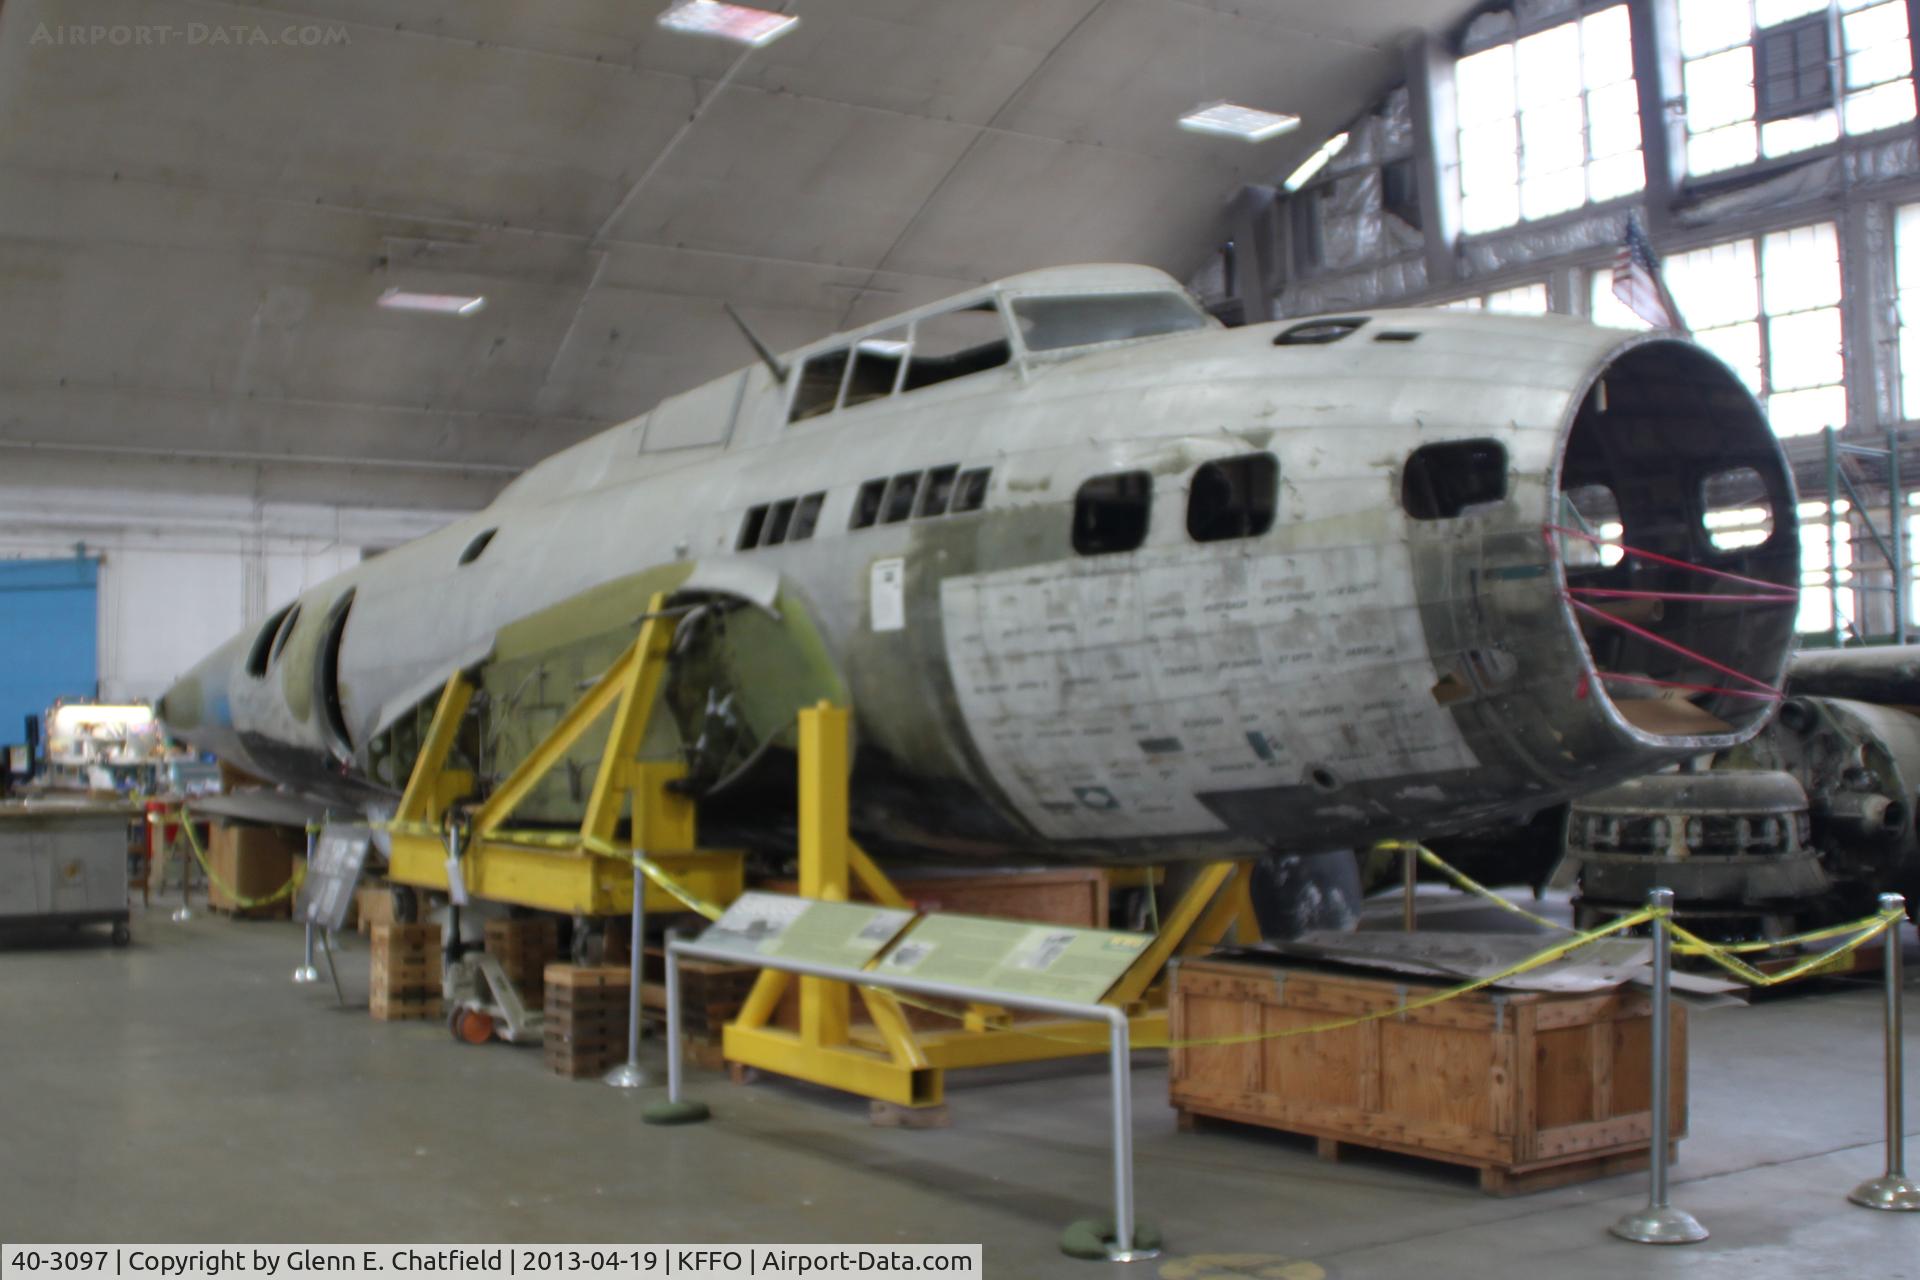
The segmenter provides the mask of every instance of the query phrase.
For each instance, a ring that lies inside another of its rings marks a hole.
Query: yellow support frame
[[[624,915],[632,909],[633,853],[642,852],[695,898],[725,906],[744,890],[744,860],[741,854],[697,849],[694,801],[671,788],[685,774],[682,766],[635,759],[662,681],[674,633],[664,593],[653,596],[636,640],[563,716],[560,722],[472,814],[462,849],[462,876],[474,897],[551,911],[592,916]],[[473,793],[472,773],[445,767],[476,686],[468,674],[460,671],[445,686],[392,825],[391,879],[430,890],[448,888],[444,827],[458,802]],[[541,779],[560,763],[610,707],[613,715],[582,824],[575,832],[519,831],[505,825]],[[684,904],[651,882],[645,887],[647,910],[680,911]],[[630,804],[630,851],[617,847],[612,840]]]
[[[946,1070],[1062,1058],[1106,1051],[1107,1024],[1078,1019],[1019,1024],[1018,1031],[1006,1031],[1004,1010],[974,1006],[959,1029],[930,1033],[912,1029],[896,996],[874,988],[858,988],[873,1026],[850,1026],[850,990],[845,983],[801,977],[798,1028],[792,1030],[769,1025],[794,979],[786,973],[763,969],[735,1021],[724,1028],[723,1053],[729,1061],[898,1105],[925,1108],[942,1103]],[[849,711],[823,703],[799,713],[799,859],[801,896],[844,902],[854,881],[882,906],[911,906],[848,833]],[[1242,941],[1258,941],[1258,929],[1248,894],[1247,864],[1228,862],[1208,865],[1181,897],[1156,939],[1106,999],[1130,1009],[1135,1042],[1167,1033],[1163,976],[1172,957],[1210,948],[1232,927]]]

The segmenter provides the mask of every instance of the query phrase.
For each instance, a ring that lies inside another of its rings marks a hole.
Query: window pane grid
[[[1812,434],[1828,426],[1844,427],[1847,414],[1841,319],[1842,288],[1837,231],[1834,223],[1818,223],[1669,256],[1664,269],[1666,282],[1699,343],[1719,356],[1763,402],[1774,430],[1781,436]],[[1593,313],[1598,323],[1621,323],[1601,304],[1601,273],[1595,273]],[[1920,261],[1911,270],[1920,281]],[[1920,368],[1920,348],[1916,348],[1915,365]]]
[[[1915,103],[1905,0],[1678,0],[1689,174],[1703,176],[1832,143],[1842,136],[1870,133],[1914,120]],[[1754,81],[1757,37],[1781,24],[1821,14],[1829,15],[1836,102],[1780,120],[1758,122]]]
[[[1638,192],[1645,184],[1628,12],[1620,4],[1458,60],[1455,70],[1463,228],[1468,234],[1489,231]]]

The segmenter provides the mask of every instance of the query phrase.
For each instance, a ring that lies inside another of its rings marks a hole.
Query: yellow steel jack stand
[[[785,973],[765,969],[757,980],[736,1021],[724,1028],[723,1053],[729,1061],[906,1107],[933,1107],[943,1102],[945,1070],[1049,1059],[1105,1052],[1106,1024],[1073,1019],[1023,1023],[1008,1031],[1005,1011],[976,1005],[957,1029],[928,1033],[911,1028],[897,999],[888,992],[859,988],[872,1027],[851,1026],[849,990],[845,984],[800,977],[798,1028],[768,1026],[793,979]],[[799,859],[801,897],[845,901],[855,881],[875,903],[907,908],[908,902],[848,835],[849,712],[823,703],[799,713]],[[1170,913],[1159,935],[1106,998],[1130,1010],[1135,1041],[1164,1039],[1166,1028],[1164,974],[1172,958],[1210,948],[1233,926],[1242,941],[1257,941],[1258,933],[1247,888],[1247,864],[1226,862],[1207,865]]]
[[[459,842],[461,878],[472,897],[557,912],[591,916],[624,915],[631,910],[635,855],[641,853],[696,900],[725,905],[741,894],[745,861],[740,853],[696,848],[694,802],[670,787],[685,771],[678,763],[643,762],[635,758],[660,687],[674,631],[664,594],[653,597],[635,643],[596,681],[517,768],[467,817],[465,837]],[[476,784],[472,773],[445,767],[475,687],[467,673],[459,672],[445,686],[391,826],[390,875],[394,882],[443,891],[449,887],[447,825]],[[575,832],[515,830],[505,826],[519,805],[611,707],[611,723],[583,820]],[[682,901],[650,881],[646,888],[646,910],[684,910]],[[629,849],[614,843],[620,819],[631,810]]]

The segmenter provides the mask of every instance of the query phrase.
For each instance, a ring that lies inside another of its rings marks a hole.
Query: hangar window
[[[1005,365],[1010,357],[1010,347],[1002,318],[991,300],[920,319],[913,326],[911,351],[902,389],[911,391]]]
[[[1094,477],[1083,483],[1076,495],[1072,536],[1073,548],[1082,555],[1098,555],[1131,551],[1142,545],[1149,529],[1152,492],[1152,475],[1144,470]]]
[[[950,509],[955,514],[977,511],[983,507],[991,472],[989,467],[965,471],[959,475]]]
[[[817,353],[807,358],[800,371],[790,411],[790,423],[832,412],[839,397],[843,377],[847,370],[848,352],[844,349]]]
[[[1700,492],[1702,519],[1714,548],[1721,550],[1732,550],[1762,545],[1771,539],[1774,525],[1774,507],[1764,479],[1753,467],[1738,467],[1708,475],[1701,481]]]
[[[861,340],[855,344],[853,364],[848,376],[841,407],[846,408],[889,396],[895,390],[909,347],[904,329]]]
[[[849,527],[855,529],[871,527],[877,522],[887,484],[884,479],[866,481],[857,492]]]
[[[1026,349],[1037,352],[1147,337],[1205,328],[1205,316],[1184,296],[1167,290],[1149,293],[1020,298],[1011,303]]]
[[[800,499],[794,513],[789,539],[794,542],[806,540],[812,537],[817,527],[819,517],[825,498],[825,492],[816,492]]]
[[[744,518],[740,534],[736,544],[736,550],[746,550],[757,546],[764,528],[769,510],[769,504],[760,504],[749,509]]]
[[[1207,462],[1197,469],[1189,489],[1187,529],[1194,541],[1205,542],[1259,536],[1272,528],[1277,504],[1279,466],[1276,458],[1269,452]]]
[[[916,519],[946,515],[958,473],[958,467],[949,465],[934,468],[928,472],[928,478],[915,513]]]
[[[497,533],[497,529],[488,529],[475,536],[464,549],[459,557],[458,564],[463,566],[476,561],[486,549]]]
[[[1409,515],[1421,521],[1459,517],[1473,506],[1504,500],[1507,490],[1507,456],[1500,443],[1486,439],[1438,443],[1421,447],[1410,456],[1402,475],[1402,505]]]
[[[1842,333],[1843,282],[1836,223],[1820,222],[1667,256],[1663,269],[1666,282],[1695,341],[1725,361],[1762,403],[1774,431],[1781,436],[1816,434],[1825,426],[1843,427],[1848,423]]]
[[[881,522],[889,524],[905,521],[913,513],[916,495],[920,484],[922,472],[896,474],[888,483],[881,509]]]
[[[797,499],[788,499],[773,504],[760,545],[767,546],[779,545],[787,540],[797,503]]]
[[[250,648],[245,665],[247,672],[255,678],[265,677],[273,648],[273,642],[294,606],[289,605],[277,611],[266,620]]]
[[[1890,0],[1680,0],[1678,17],[1688,173],[1699,177],[1832,143],[1842,135],[1863,135],[1914,120],[1916,114],[1906,4]]]
[[[1628,7],[1622,3],[1469,53],[1454,65],[1462,224],[1468,234],[1487,232],[1638,192],[1645,186],[1641,134]]]

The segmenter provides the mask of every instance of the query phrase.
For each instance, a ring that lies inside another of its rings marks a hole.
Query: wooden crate
[[[545,966],[543,1046],[546,1065],[558,1074],[572,1078],[595,1077],[626,1057],[630,976],[627,969],[608,966],[581,966],[553,963]]]
[[[382,1021],[434,1019],[442,1015],[443,966],[440,951],[442,936],[440,925],[377,923],[372,926],[369,971],[369,1008],[373,1017]]]
[[[376,989],[369,994],[369,1010],[374,1019],[384,1021],[438,1020],[445,1014],[440,992],[436,988],[430,995],[417,992],[387,992]]]
[[[525,1005],[531,1009],[542,1009],[544,998],[544,969],[557,958],[559,951],[558,922],[551,918],[487,920],[484,930],[484,945],[487,954],[496,958],[508,980],[514,985]]]
[[[207,906],[214,912],[234,918],[279,919],[291,917],[291,894],[257,906],[244,906],[222,886],[230,886],[241,899],[262,899],[285,887],[292,875],[295,856],[304,853],[304,835],[282,827],[217,821],[210,826],[207,855],[212,872],[207,888]]]
[[[1583,995],[1483,991],[1415,1011],[1315,1034],[1175,1049],[1171,1055],[1170,1100],[1185,1127],[1201,1116],[1259,1125],[1315,1137],[1323,1158],[1336,1159],[1345,1143],[1473,1166],[1489,1194],[1518,1194],[1645,1167],[1651,1131],[1649,1065],[1650,1001],[1646,994],[1622,991]],[[1173,1042],[1254,1036],[1390,1009],[1438,988],[1413,981],[1329,974],[1220,960],[1182,962],[1169,1007]],[[1686,1134],[1686,1017],[1675,1004],[1672,1040],[1672,1140]]]

